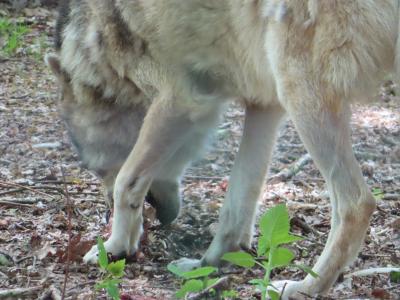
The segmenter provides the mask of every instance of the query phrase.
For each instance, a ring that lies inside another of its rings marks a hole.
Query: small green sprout
[[[101,281],[94,286],[97,290],[101,289],[105,289],[110,297],[114,300],[120,300],[119,285],[122,281],[120,278],[124,275],[125,259],[119,260],[115,262],[109,262],[109,261],[103,240],[99,237],[97,240],[97,246],[99,250],[98,261],[100,267],[103,271],[103,276]]]
[[[317,278],[317,274],[308,267],[291,263],[295,256],[292,251],[282,246],[302,239],[289,233],[290,226],[289,221],[289,215],[285,205],[281,204],[274,207],[267,211],[261,218],[259,226],[261,235],[258,240],[257,253],[255,257],[248,253],[244,252],[231,252],[224,255],[222,259],[239,266],[247,268],[252,268],[257,265],[264,269],[265,273],[263,279],[253,279],[248,282],[255,285],[260,292],[263,300],[267,298],[267,294],[273,300],[280,300],[280,295],[277,290],[273,285],[271,281],[271,273],[273,269],[285,267],[295,267],[299,268]]]

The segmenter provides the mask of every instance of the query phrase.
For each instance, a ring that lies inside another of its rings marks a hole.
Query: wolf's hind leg
[[[331,231],[324,249],[313,269],[319,276],[315,278],[309,275],[301,282],[290,283],[285,287],[284,300],[291,296],[296,298],[301,296],[296,292],[302,292],[311,296],[326,292],[333,284],[345,266],[355,258],[361,246],[369,224],[369,220],[375,208],[375,201],[364,180],[359,166],[352,151],[349,120],[350,114],[350,106],[339,95],[331,94],[324,92],[324,85],[309,87],[308,82],[303,85],[297,77],[286,76],[287,87],[283,91],[285,105],[306,147],[327,183],[332,206]],[[317,95],[322,95],[320,99]]]
[[[253,230],[254,221],[257,205],[257,201],[263,185],[278,126],[284,114],[284,110],[279,106],[265,108],[255,107],[247,107],[244,130],[239,152],[237,155],[229,183],[226,199],[220,214],[217,232],[210,246],[201,261],[183,258],[175,262],[183,270],[189,270],[197,267],[201,265],[219,265],[221,257],[224,253],[250,247]]]
[[[210,264],[215,265],[219,264],[221,256],[227,252],[250,247],[252,236],[257,205],[257,201],[264,183],[271,153],[275,142],[277,129],[285,113],[283,109],[279,106],[272,106],[267,108],[253,107],[249,106],[246,110],[246,117],[243,135],[239,151],[236,158],[229,183],[226,199],[220,213],[219,224],[217,232],[210,246],[202,259],[204,264]]]

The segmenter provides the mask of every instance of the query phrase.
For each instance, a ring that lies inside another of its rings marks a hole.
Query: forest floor
[[[66,299],[106,299],[103,291],[95,292],[94,286],[100,279],[101,274],[97,266],[89,266],[82,263],[82,255],[91,247],[97,236],[107,237],[109,233],[106,218],[107,209],[98,179],[80,166],[79,159],[72,148],[63,123],[57,112],[58,89],[55,80],[43,62],[43,53],[51,51],[55,12],[44,8],[26,9],[18,14],[10,14],[6,7],[0,7],[0,21],[5,19],[25,25],[28,30],[20,35],[16,50],[4,51],[6,43],[0,32],[0,105],[0,294],[17,289],[15,299],[60,299],[67,265],[69,269],[66,287]],[[135,262],[127,265],[121,289],[124,299],[173,299],[180,281],[166,269],[168,262],[183,257],[201,257],[210,242],[227,186],[227,180],[240,140],[244,113],[240,107],[231,106],[217,130],[212,145],[203,159],[195,163],[183,177],[182,192],[184,205],[179,218],[169,227],[161,227],[154,218],[150,208],[146,208],[147,217],[145,234]],[[400,299],[400,282],[390,277],[388,272],[358,276],[355,271],[377,268],[400,266],[400,98],[390,94],[390,87],[383,87],[376,105],[355,106],[352,117],[353,147],[365,178],[377,198],[377,209],[374,213],[365,243],[354,264],[345,271],[325,299]],[[305,238],[292,247],[296,255],[295,262],[312,266],[322,249],[330,226],[330,209],[326,186],[318,170],[308,156],[290,121],[282,126],[273,157],[268,180],[259,202],[260,213],[279,203],[286,203],[291,217],[291,231]],[[246,270],[230,267],[221,269],[221,276],[228,276],[231,288],[237,291],[240,299],[260,299],[248,281],[261,276],[261,269]],[[274,279],[301,279],[305,273],[294,269],[284,269],[273,273]],[[71,207],[71,250],[70,263],[66,262],[68,239],[68,207]],[[300,161],[302,166],[291,176],[275,176],[283,170],[292,170]],[[69,203],[64,193],[68,189]]]

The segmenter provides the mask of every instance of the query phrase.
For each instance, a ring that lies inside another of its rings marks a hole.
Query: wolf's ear
[[[54,54],[46,54],[45,58],[45,62],[47,66],[51,69],[54,75],[60,80],[64,79],[63,78],[63,73],[61,67],[60,61],[58,55]]]

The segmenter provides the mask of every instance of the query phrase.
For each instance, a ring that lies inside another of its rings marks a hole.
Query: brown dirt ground
[[[65,129],[56,110],[57,89],[54,79],[42,62],[42,56],[52,41],[51,28],[54,24],[54,11],[46,11],[25,11],[12,17],[26,23],[30,29],[17,53],[8,57],[0,54],[0,258],[9,262],[0,262],[0,291],[16,288],[38,288],[16,298],[33,299],[56,299],[62,289],[66,265],[65,261],[68,233],[67,201],[65,197],[62,170],[64,171],[72,209],[72,254],[66,290],[67,299],[106,299],[103,292],[94,293],[94,283],[100,279],[99,268],[82,264],[81,257],[98,235],[107,235],[106,209],[99,183],[95,176],[80,167],[78,158],[71,147]],[[201,257],[211,240],[213,228],[226,190],[226,182],[239,143],[244,111],[232,105],[217,131],[210,150],[201,161],[195,163],[183,178],[184,207],[178,220],[167,228],[162,228],[152,216],[151,208],[146,208],[147,230],[135,262],[128,264],[121,289],[125,299],[173,299],[179,282],[166,269],[167,263],[182,256]],[[368,184],[381,192],[364,247],[353,265],[345,271],[326,299],[399,299],[400,283],[391,282],[387,273],[364,276],[350,275],[357,270],[400,265],[400,100],[383,88],[379,104],[354,108],[352,123],[354,148]],[[264,211],[277,203],[286,203],[292,218],[292,231],[306,238],[292,247],[296,254],[296,262],[311,265],[322,250],[329,228],[329,203],[324,182],[313,163],[308,161],[291,179],[268,182],[260,200],[260,210]],[[306,153],[291,123],[287,122],[282,128],[272,161],[270,175],[290,167]],[[238,291],[241,299],[259,299],[247,282],[261,274],[259,269],[245,271],[233,268],[223,268],[221,272],[231,279],[232,288]],[[305,275],[293,268],[274,273],[274,279],[300,279]],[[8,10],[0,10],[0,14],[9,17]]]

